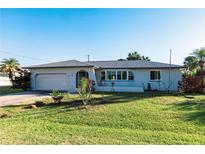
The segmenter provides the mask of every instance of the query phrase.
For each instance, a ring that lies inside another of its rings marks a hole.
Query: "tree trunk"
[[[12,71],[11,73],[10,71],[8,75],[10,80],[10,81],[12,85],[13,86],[14,86],[13,75]]]
[[[200,62],[199,60],[200,73],[200,75],[203,75],[203,70],[205,62],[201,60]]]

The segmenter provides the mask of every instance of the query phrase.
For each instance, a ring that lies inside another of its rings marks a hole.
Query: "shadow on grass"
[[[120,93],[114,92],[116,93],[110,92],[106,92],[103,101],[102,97],[98,98],[93,98],[91,103],[87,104],[92,106],[99,105],[113,104],[124,103],[130,103],[130,101],[141,100],[149,98],[161,97],[168,96],[177,96],[180,94],[174,93],[169,93],[169,94],[165,92],[153,92],[135,93]],[[64,100],[60,103],[56,103],[50,102],[52,103],[46,103],[43,105],[37,107],[46,107],[50,108],[61,107],[63,106],[67,108],[79,107],[83,106],[82,100],[79,98],[75,98],[73,99],[71,98],[67,100]],[[16,107],[29,108],[30,105],[11,105],[9,106],[4,106],[7,108],[12,108]],[[93,93],[96,94],[102,94],[100,93]]]
[[[190,99],[188,100],[187,100],[183,102],[174,104],[172,107],[173,108],[177,110],[185,112],[185,120],[190,121],[195,121],[199,123],[204,125],[205,123],[205,99],[198,100],[196,99]]]
[[[180,94],[176,93],[158,92],[153,92],[135,93],[130,93],[112,92],[108,92],[104,93],[105,96],[104,97],[106,101],[105,103],[101,103],[104,104],[122,103],[129,103],[129,101],[140,100],[150,98],[160,97],[169,96],[181,96]],[[80,102],[82,102],[80,98],[76,98],[72,99],[73,98],[66,100],[65,100],[60,103],[49,103],[45,105],[48,106],[52,107],[65,106],[70,106],[72,107],[84,105]],[[102,96],[101,98],[93,98],[94,101],[93,102],[89,105],[98,105],[99,101],[100,102],[99,100],[102,100]],[[9,105],[7,106],[4,107],[19,107],[28,106],[26,105]],[[93,94],[102,94],[102,93],[97,92]],[[96,101],[97,99],[97,102],[94,102]]]
[[[17,107],[15,108],[19,108],[19,107],[26,111],[35,111],[33,112],[24,113],[27,115],[33,116],[37,116],[46,115],[55,114],[77,110],[81,110],[86,108],[83,104],[81,99],[79,98],[73,98],[75,99],[70,98],[70,99],[62,101],[61,103],[56,103],[50,102],[52,103],[46,103],[41,106],[37,106],[37,108],[43,109],[41,110],[36,110],[31,108],[31,104],[29,105],[16,105],[6,106],[6,108],[10,108],[11,109]],[[143,93],[105,93],[105,96],[103,101],[102,97],[98,98],[93,98],[92,102],[89,103],[87,107],[88,107],[113,104],[125,103],[129,103],[133,101],[139,100],[143,100],[149,98],[161,97],[168,96],[178,96],[178,94],[174,93],[169,93],[171,94],[159,92],[147,92]],[[97,94],[101,94],[99,93],[94,93]],[[48,110],[51,109],[53,110]]]

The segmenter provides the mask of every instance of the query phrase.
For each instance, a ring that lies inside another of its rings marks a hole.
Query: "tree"
[[[198,65],[200,69],[198,70],[201,72],[203,72],[205,65],[205,48],[199,48],[201,49],[196,49],[193,53],[192,55],[196,57],[197,59]]]
[[[188,71],[196,72],[196,71],[198,67],[198,65],[197,58],[193,56],[189,56],[187,57],[186,57],[184,61],[184,66],[187,68],[187,72]]]
[[[31,79],[30,77],[31,73],[27,70],[21,70],[21,68],[18,72],[18,76],[15,76],[14,80],[14,84],[13,86],[17,88],[22,88],[20,89],[26,90],[30,89],[31,83]]]
[[[81,98],[83,103],[85,106],[90,102],[92,97],[93,81],[90,79],[83,77],[80,81],[80,85],[78,89],[77,87],[77,90]]]
[[[14,58],[10,58],[8,59],[3,59],[0,66],[0,71],[1,71],[7,74],[12,84],[13,86],[14,84],[14,77],[16,72],[20,69],[20,65],[18,61],[19,60],[17,60]]]
[[[190,56],[186,57],[184,61],[184,65],[187,69],[189,71],[195,72],[201,74],[204,72],[205,64],[205,48],[202,48],[198,49],[194,50],[194,51]]]
[[[127,60],[143,60],[150,61],[149,57],[141,56],[136,50],[135,52],[129,53],[128,54]]]
[[[184,91],[194,91],[192,92],[199,90],[202,92],[205,87],[204,81],[205,73],[205,48],[201,48],[199,49],[195,49],[189,56],[185,58],[184,63],[185,68],[183,74],[183,78],[181,82],[181,86]]]
[[[126,61],[126,59],[121,58],[119,59],[117,60],[119,61]]]

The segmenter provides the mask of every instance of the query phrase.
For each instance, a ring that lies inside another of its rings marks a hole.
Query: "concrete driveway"
[[[34,100],[39,100],[43,98],[47,98],[49,97],[48,93],[34,92],[21,92],[19,93],[10,94],[6,95],[0,96],[0,106],[15,105],[21,104],[22,102]]]

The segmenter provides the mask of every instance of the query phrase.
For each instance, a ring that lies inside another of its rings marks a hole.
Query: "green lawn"
[[[205,95],[194,95],[194,99],[186,98],[183,96],[171,94],[149,93],[134,94],[120,93],[115,94],[109,93],[106,96],[107,103],[103,104],[97,104],[89,105],[86,109],[73,106],[72,100],[78,99],[73,95],[68,97],[69,99],[60,105],[50,104],[34,109],[28,109],[24,106],[8,107],[4,107],[0,108],[0,113],[6,113],[11,117],[0,118],[0,143],[3,144],[205,144]],[[100,95],[96,93],[95,97],[99,99]],[[48,102],[51,100],[45,100]]]
[[[8,94],[12,93],[21,92],[24,90],[20,89],[14,88],[16,89],[9,87],[11,86],[0,86],[0,95]]]

